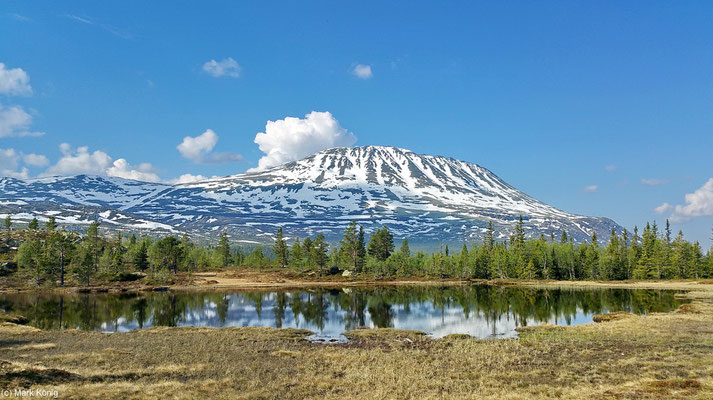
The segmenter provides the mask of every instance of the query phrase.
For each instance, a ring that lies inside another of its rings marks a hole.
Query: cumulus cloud
[[[655,208],[654,209],[655,212],[659,214],[663,214],[669,212],[673,207],[667,202],[666,202]]]
[[[222,77],[224,76],[236,78],[240,76],[240,66],[235,60],[229,57],[219,61],[213,59],[203,64],[203,71],[214,77]]]
[[[151,182],[158,182],[160,180],[150,163],[142,163],[137,166],[133,166],[122,158],[115,160],[105,152],[98,150],[90,152],[88,146],[83,146],[79,147],[75,150],[67,143],[60,144],[60,151],[63,155],[56,164],[49,167],[41,176],[51,176],[58,175],[63,176],[81,174],[103,175]]]
[[[641,183],[644,185],[649,186],[657,186],[662,185],[668,183],[668,180],[664,179],[660,179],[652,178],[650,179],[641,179]]]
[[[214,152],[212,151],[218,141],[218,135],[209,128],[201,135],[194,137],[186,136],[177,148],[183,157],[199,164],[218,164],[242,161],[243,157],[239,154],[230,152]]]
[[[191,183],[207,179],[207,177],[201,175],[183,174],[178,178],[168,181],[168,183],[175,184],[182,184]]]
[[[4,63],[0,63],[0,94],[11,95],[28,95],[32,94],[32,89],[29,83],[29,76],[25,71],[20,68],[7,69]]]
[[[598,191],[598,185],[590,185],[583,188],[584,192],[591,193],[593,193]]]
[[[367,80],[365,79],[370,79],[373,75],[372,70],[370,65],[358,64],[357,63],[352,70],[352,74],[357,77],[357,78]]]
[[[280,120],[267,122],[265,131],[257,134],[254,141],[265,154],[258,162],[258,167],[248,171],[261,170],[285,163],[297,160],[322,150],[333,147],[350,146],[354,144],[357,139],[352,133],[341,127],[338,121],[328,112],[318,112],[314,111],[306,115],[304,119],[290,117]]]
[[[28,171],[25,167],[18,171],[19,161],[21,157],[20,154],[10,147],[9,149],[0,149],[0,176],[7,176],[17,178],[24,179],[28,178]]]
[[[606,165],[605,167],[605,171],[609,172],[613,172],[616,171],[617,167],[614,165]]]
[[[672,211],[670,218],[672,222],[683,222],[699,216],[709,216],[713,215],[713,178],[711,178],[702,186],[693,192],[684,195],[686,205],[679,205],[671,206],[667,202],[656,208],[657,212],[660,209],[662,213]]]
[[[107,169],[112,166],[113,159],[107,153],[97,150],[90,154],[88,146],[77,147],[76,151],[72,149],[70,145],[66,143],[62,143],[59,148],[63,155],[57,163],[46,170],[43,174],[44,176],[63,175],[88,174],[105,174]]]
[[[112,166],[108,168],[106,172],[108,176],[118,177],[126,179],[136,180],[148,182],[158,182],[161,180],[150,163],[142,163],[135,167],[130,165],[125,159],[121,158],[114,161]]]
[[[43,155],[39,155],[34,153],[24,154],[22,157],[25,164],[32,166],[43,167],[49,165],[49,161],[47,157]]]
[[[32,116],[23,110],[23,108],[18,106],[4,107],[0,103],[0,137],[40,136],[44,134],[43,132],[33,132],[29,129],[32,123]]]

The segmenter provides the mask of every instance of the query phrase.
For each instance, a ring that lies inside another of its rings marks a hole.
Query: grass
[[[434,341],[420,332],[385,329],[348,331],[349,342],[342,344],[314,344],[305,339],[311,332],[297,329],[245,328],[154,328],[141,331],[111,334],[76,331],[46,331],[6,322],[0,324],[0,389],[17,387],[58,390],[60,398],[168,398],[323,399],[354,398],[393,399],[466,398],[527,399],[571,398],[596,399],[705,399],[713,397],[713,304],[695,299],[675,312],[642,316],[619,314],[598,318],[603,322],[565,328],[548,325],[520,330],[520,339],[480,340],[462,335],[453,335]]]

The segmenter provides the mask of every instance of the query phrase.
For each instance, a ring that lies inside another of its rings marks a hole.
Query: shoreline
[[[382,287],[415,286],[465,286],[474,285],[513,286],[543,288],[584,288],[677,290],[695,292],[713,292],[713,279],[684,280],[598,281],[530,280],[509,279],[499,280],[468,280],[413,277],[381,280],[365,278],[343,277],[338,275],[319,278],[301,276],[291,271],[257,271],[249,269],[237,269],[237,270],[202,272],[190,274],[178,274],[179,282],[162,285],[137,284],[133,282],[117,282],[99,285],[55,287],[46,288],[40,287],[0,287],[0,294],[19,293],[83,294],[88,293],[128,293],[160,291],[175,291],[188,292],[193,291],[266,290],[284,290],[306,288]]]

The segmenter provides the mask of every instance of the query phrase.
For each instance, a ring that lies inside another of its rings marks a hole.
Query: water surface
[[[454,333],[468,334],[479,338],[514,337],[516,327],[548,323],[562,325],[573,325],[591,322],[593,315],[617,311],[626,311],[638,314],[675,310],[681,302],[674,298],[675,291],[636,289],[550,289],[484,286],[449,287],[382,287],[330,289],[302,289],[281,291],[189,292],[175,292],[120,294],[0,294],[0,310],[17,313],[29,318],[31,325],[44,329],[77,329],[110,332],[125,331],[158,326],[175,326],[238,327],[253,326],[309,329],[324,337],[339,337],[343,332],[360,327],[410,329],[424,331],[437,338]]]

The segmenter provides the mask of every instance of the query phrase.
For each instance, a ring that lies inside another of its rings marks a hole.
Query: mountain
[[[60,224],[81,225],[99,218],[105,228],[173,233],[188,233],[193,236],[213,237],[225,230],[235,240],[260,243],[270,241],[278,227],[283,227],[286,235],[303,237],[322,233],[331,241],[339,240],[346,225],[354,219],[369,232],[386,224],[397,238],[408,237],[411,244],[458,243],[481,240],[489,222],[493,222],[498,239],[509,237],[519,216],[524,216],[526,235],[532,237],[565,231],[577,241],[587,240],[594,231],[604,241],[612,230],[624,230],[611,219],[576,215],[562,211],[541,202],[516,189],[485,168],[478,165],[440,156],[419,155],[407,150],[392,147],[366,146],[329,149],[300,160],[261,171],[208,179],[189,184],[169,185],[87,175],[22,180],[11,178],[0,178],[0,214],[12,213],[16,219],[45,218],[54,215]]]

